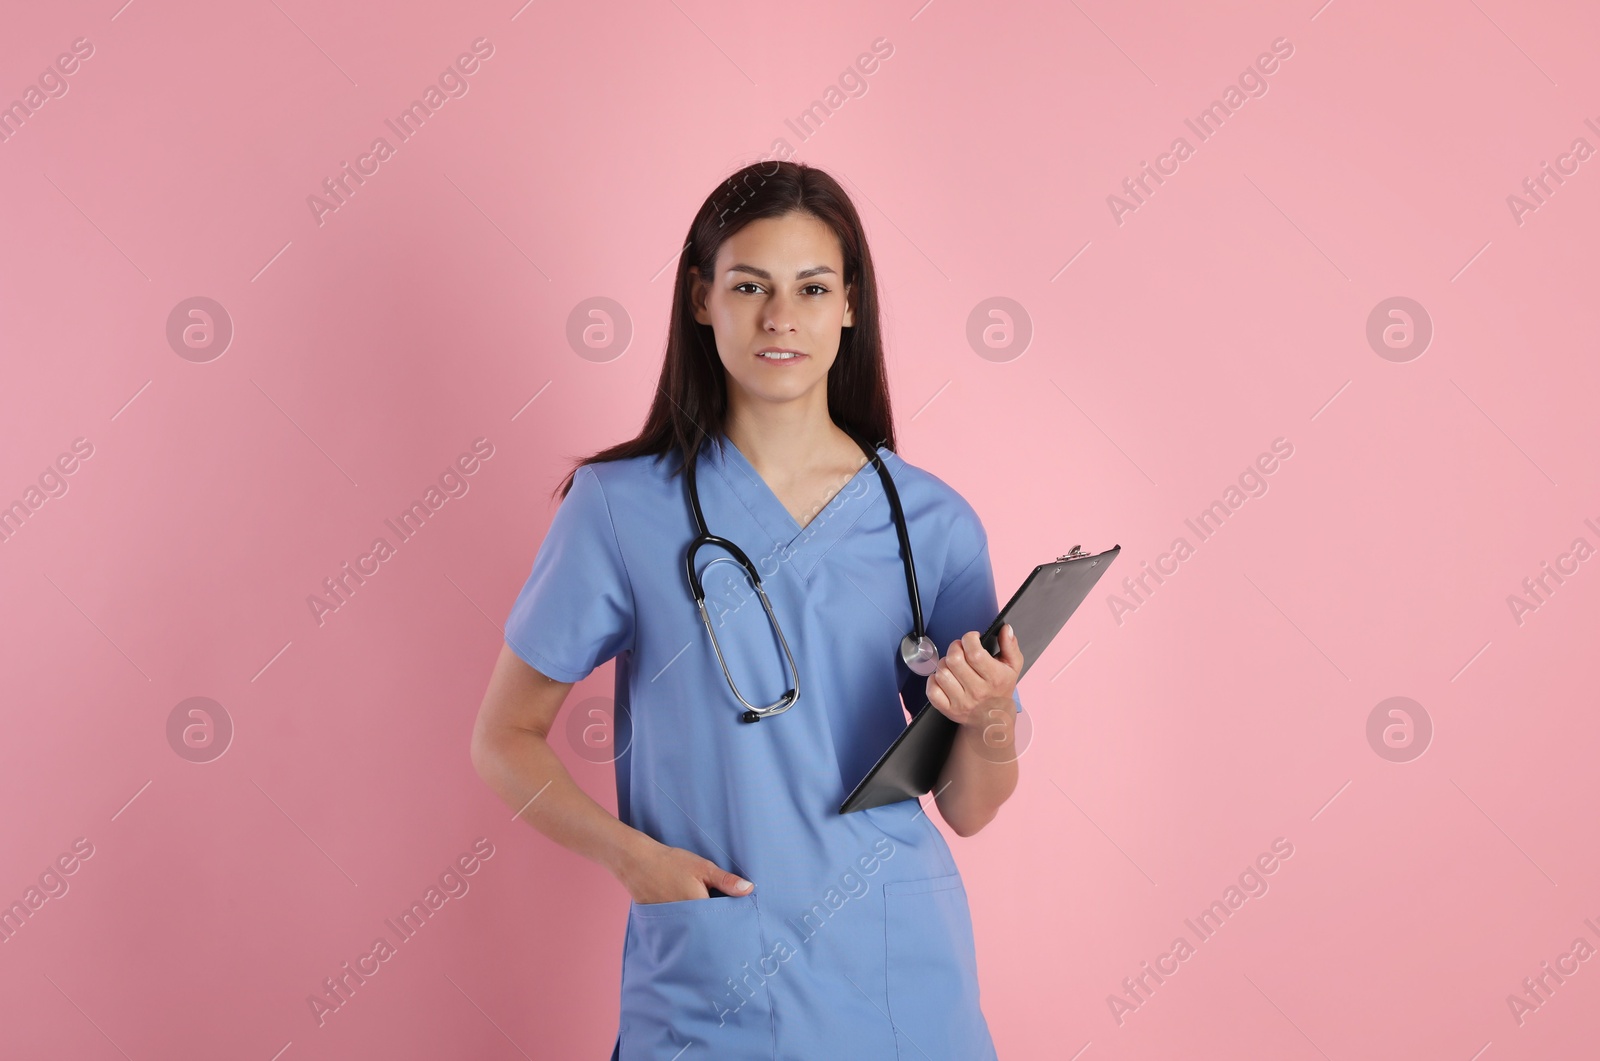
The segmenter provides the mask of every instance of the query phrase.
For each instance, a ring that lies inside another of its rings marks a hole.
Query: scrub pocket
[[[967,898],[959,873],[920,880],[885,882],[884,887],[888,1013],[895,1027],[898,1056],[907,1061],[979,1061],[996,1057],[989,1031],[980,1009],[974,939]]]
[[[620,1061],[668,1061],[680,1057],[771,1058],[774,1053],[773,1026],[769,996],[760,969],[763,952],[755,895],[720,896],[663,903],[630,905],[621,988]]]

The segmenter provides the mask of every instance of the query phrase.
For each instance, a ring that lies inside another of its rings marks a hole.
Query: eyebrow
[[[731,266],[727,271],[729,273],[742,272],[751,274],[768,281],[772,280],[771,274],[765,270],[743,263]],[[821,265],[799,271],[795,275],[795,279],[798,280],[821,274],[838,274],[831,266]]]

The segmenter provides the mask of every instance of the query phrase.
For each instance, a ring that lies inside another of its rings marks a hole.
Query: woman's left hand
[[[968,631],[961,640],[952,642],[945,656],[939,660],[935,672],[927,678],[926,695],[932,705],[952,720],[964,724],[980,724],[986,720],[986,703],[1001,699],[1009,703],[1021,672],[1024,658],[1010,624],[1004,624],[999,635],[1000,657],[993,656],[982,647],[979,631]]]

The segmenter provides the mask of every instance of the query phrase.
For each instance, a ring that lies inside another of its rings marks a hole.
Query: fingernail
[[[737,888],[741,892],[749,891],[754,886],[749,880],[741,880]]]

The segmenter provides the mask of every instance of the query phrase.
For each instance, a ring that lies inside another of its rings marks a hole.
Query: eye
[[[814,297],[819,297],[828,294],[830,289],[819,283],[811,283],[802,288],[802,291],[809,292],[815,291]],[[760,285],[752,281],[747,281],[732,287],[733,291],[742,293],[742,289],[747,288],[756,289],[749,293],[758,293]]]

